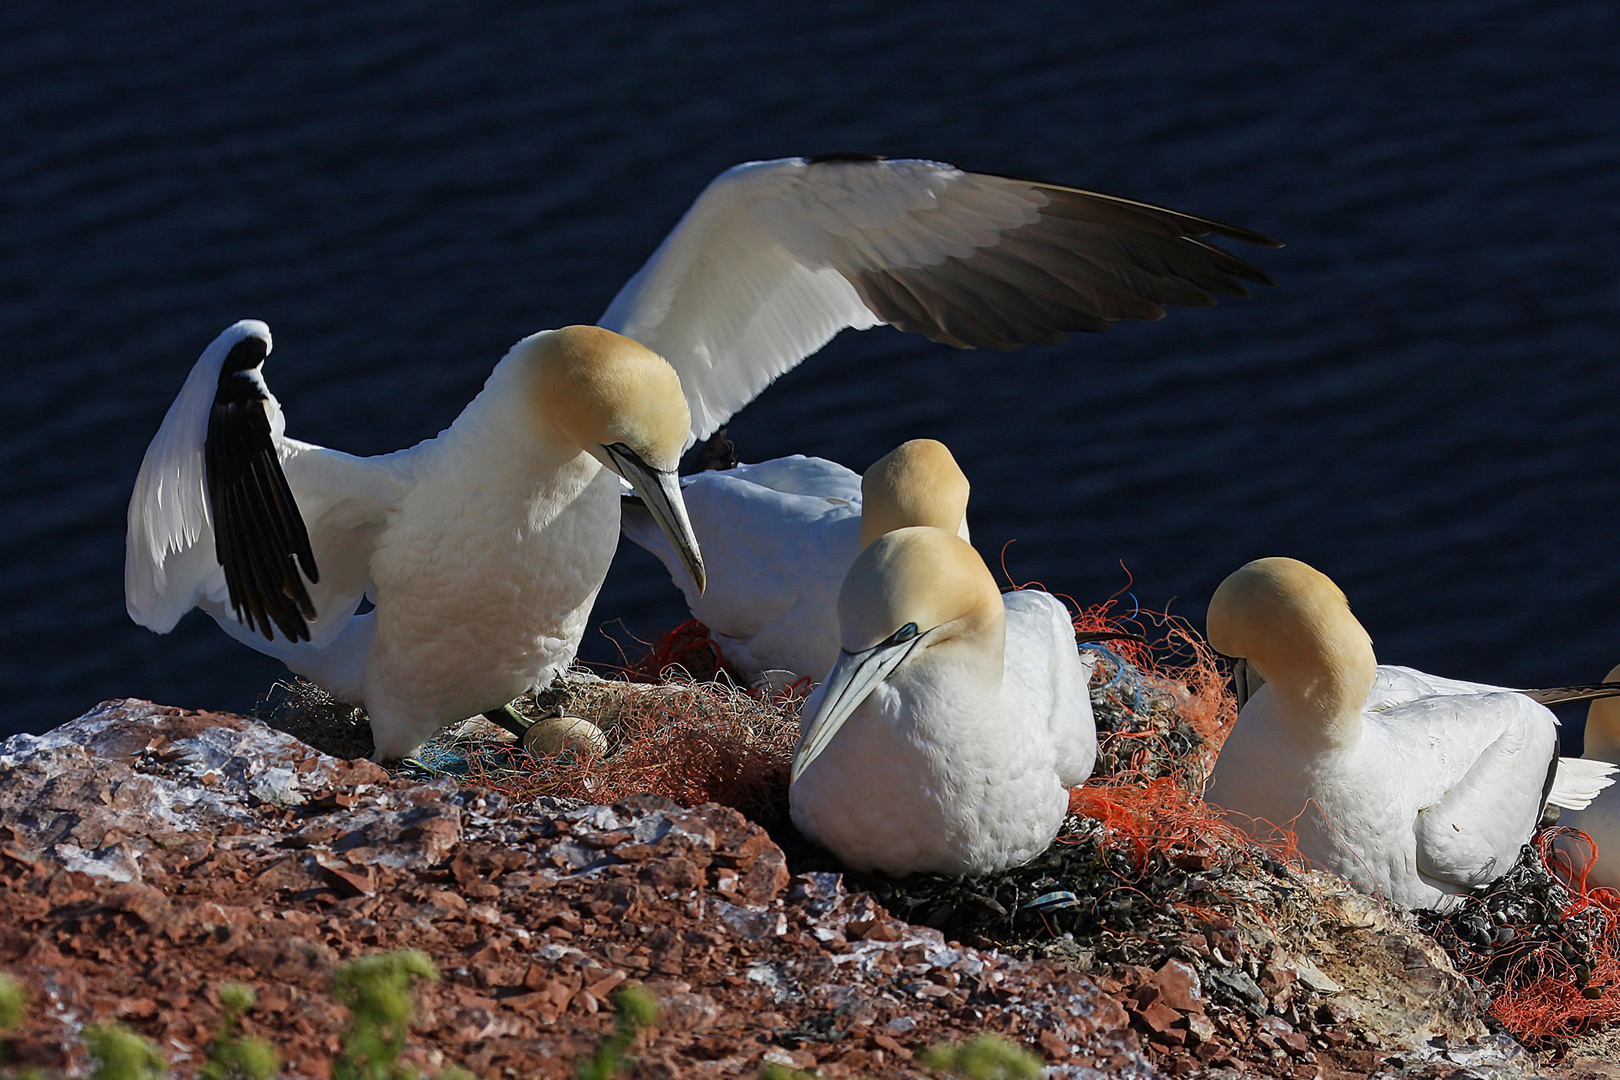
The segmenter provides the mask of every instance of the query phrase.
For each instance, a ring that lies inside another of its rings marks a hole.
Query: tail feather
[[[1560,757],[1550,792],[1546,800],[1547,805],[1573,810],[1584,810],[1604,790],[1614,783],[1614,775],[1619,765],[1595,759]]]

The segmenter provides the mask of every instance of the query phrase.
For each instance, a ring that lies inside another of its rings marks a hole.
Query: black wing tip
[[[1533,689],[1519,692],[1544,705],[1575,703],[1613,697],[1620,697],[1620,682],[1610,682],[1606,681],[1549,688]]]
[[[1226,238],[1269,248],[1283,248],[1285,244],[1264,233],[1218,220],[1200,216],[1142,200],[1066,184],[998,173],[973,171],[969,174],[1016,182],[1036,188],[1107,201],[1122,206],[1132,207],[1150,215],[1167,217],[1183,225],[1188,235],[1197,236],[1213,234]]]
[[[231,375],[259,367],[268,355],[268,344],[263,338],[256,335],[249,335],[236,342],[227,353],[222,363],[220,374],[221,381]]]
[[[1035,188],[1106,201],[1118,205],[1133,208],[1150,215],[1168,218],[1184,228],[1189,235],[1199,236],[1213,233],[1226,238],[1272,248],[1282,248],[1284,244],[1270,236],[1255,230],[1134,198],[1052,182],[993,174],[999,178],[1027,184]]]
[[[268,350],[262,338],[249,337],[234,345],[221,372],[204,442],[204,478],[215,534],[215,555],[224,572],[232,609],[241,623],[273,642],[277,629],[292,643],[311,640],[309,624],[317,615],[304,580],[318,584],[319,573],[305,522],[283,471],[271,431],[261,382],[247,374],[261,363]]]
[[[1192,224],[1203,230],[1190,235],[1214,234],[1229,239],[1270,248],[1283,248],[1284,243],[1258,231],[1142,201],[1070,185],[999,173],[974,170],[962,170],[970,175],[990,177],[1073,194],[1104,199],[1113,202],[1137,207],[1147,212],[1171,216],[1179,221]],[[865,152],[840,151],[812,155],[804,159],[807,165],[834,164],[872,164],[890,160],[887,156]],[[1258,284],[1274,286],[1274,282],[1258,270],[1254,270],[1254,277],[1245,277]]]
[[[804,160],[807,165],[835,164],[867,164],[880,162],[888,160],[887,156],[868,153],[843,151],[819,154],[808,157]]]

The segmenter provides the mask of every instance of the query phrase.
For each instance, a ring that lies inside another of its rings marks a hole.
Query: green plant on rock
[[[579,1080],[613,1080],[624,1068],[623,1054],[631,1046],[640,1030],[655,1025],[659,1019],[659,1008],[653,995],[639,985],[628,984],[621,987],[613,996],[615,1015],[614,1031],[604,1039],[592,1056],[577,1065],[576,1074]]]
[[[333,1080],[415,1080],[416,1070],[397,1065],[414,1013],[413,987],[417,981],[437,981],[438,971],[426,954],[414,949],[405,949],[362,957],[339,967],[333,978],[333,996],[351,1010],[352,1022],[343,1040],[342,1054],[333,1064]]]
[[[167,1063],[163,1055],[155,1045],[135,1032],[115,1024],[86,1028],[84,1037],[93,1065],[89,1080],[162,1080],[166,1073]]]
[[[9,974],[0,973],[0,1035],[8,1034],[22,1026],[26,1019],[28,1008],[28,996],[25,987]]]
[[[270,1080],[280,1072],[279,1054],[264,1038],[237,1036],[237,1028],[242,1018],[254,1005],[257,996],[250,987],[237,983],[227,983],[219,988],[219,997],[223,1013],[220,1024],[209,1046],[207,1059],[198,1072],[199,1080]]]
[[[6,1066],[12,1058],[13,1047],[8,1036],[22,1027],[27,1019],[29,1001],[26,989],[19,981],[7,974],[0,972],[0,1068]],[[37,1080],[41,1075],[35,1067],[26,1066],[19,1069],[6,1071],[6,1075],[17,1080]]]
[[[975,1036],[964,1043],[941,1044],[928,1048],[920,1054],[918,1060],[929,1068],[968,1080],[1032,1080],[1042,1075],[1042,1062],[1031,1053],[1000,1036],[986,1033]]]
[[[760,1073],[760,1080],[815,1080],[815,1074],[798,1069],[772,1061],[766,1061],[763,1066]]]

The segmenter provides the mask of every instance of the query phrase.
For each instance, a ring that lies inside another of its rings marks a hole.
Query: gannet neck
[[[1584,757],[1620,764],[1620,698],[1611,697],[1594,700],[1589,708],[1584,738],[1585,742]],[[1620,681],[1620,665],[1616,665],[1605,677],[1605,681]]]
[[[1211,599],[1207,619],[1208,640],[1222,654],[1246,659],[1260,672],[1279,699],[1278,713],[1303,739],[1339,746],[1354,742],[1360,735],[1363,709],[1376,677],[1376,660],[1369,636],[1351,612],[1344,594],[1326,575],[1295,559],[1270,558],[1253,561],[1226,578]]]
[[[861,545],[863,549],[882,535],[904,527],[928,526],[963,535],[970,486],[947,447],[933,439],[914,439],[903,444],[874,463],[862,477]]]
[[[979,665],[999,679],[1004,661],[1005,635],[1005,609],[995,583],[979,555],[969,544],[947,531],[927,526],[910,526],[887,533],[866,547],[849,570],[838,601],[842,648],[851,654],[869,650],[909,625],[928,639],[922,644],[931,650],[958,641],[971,646]]]
[[[632,485],[678,554],[700,596],[706,585],[705,567],[679,490],[676,468],[690,428],[690,413],[676,373],[660,356],[629,338],[597,326],[572,326],[531,336],[512,348],[506,361],[516,366],[527,379],[528,391],[524,396],[540,430],[558,432]]]

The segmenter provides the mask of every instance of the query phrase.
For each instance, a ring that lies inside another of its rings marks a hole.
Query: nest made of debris
[[[1229,962],[1243,946],[1265,955],[1269,942],[1306,940],[1288,929],[1324,919],[1317,890],[1300,886],[1306,868],[1287,832],[1259,839],[1233,825],[1201,800],[1201,790],[1238,710],[1221,661],[1194,631],[1179,619],[1135,610],[1121,617],[1111,602],[1076,614],[1077,632],[1119,631],[1136,637],[1082,646],[1098,653],[1090,694],[1098,732],[1098,763],[1091,780],[1071,795],[1071,816],[1051,850],[1027,865],[979,879],[849,874],[851,888],[868,891],[897,915],[962,940],[1026,955],[1052,956],[1089,972],[1126,979],[1175,959],[1194,964],[1213,999],[1236,1009],[1277,1009],[1262,987],[1264,964],[1247,974]],[[545,795],[605,803],[648,791],[689,806],[711,801],[738,808],[771,831],[796,871],[840,869],[833,858],[798,836],[787,816],[787,783],[804,685],[778,689],[742,687],[725,668],[723,653],[700,624],[687,622],[605,679],[577,669],[518,707],[531,721],[564,713],[590,721],[606,738],[607,754],[530,755],[509,733],[478,719],[442,732],[402,769],[443,775],[520,800]],[[1545,1046],[1620,1018],[1620,898],[1551,877],[1542,843],[1508,874],[1449,917],[1423,919],[1504,1029],[1534,1045]],[[363,714],[299,682],[278,685],[260,709],[271,723],[331,753],[354,758],[372,750]],[[1293,1019],[1309,1031],[1309,1009]]]
[[[1620,1019],[1620,897],[1613,890],[1588,887],[1586,878],[1597,851],[1589,838],[1573,829],[1542,829],[1505,876],[1473,891],[1459,908],[1446,915],[1419,911],[1417,921],[1451,956],[1459,971],[1469,979],[1491,1019],[1533,1049],[1563,1051],[1569,1040]]]

